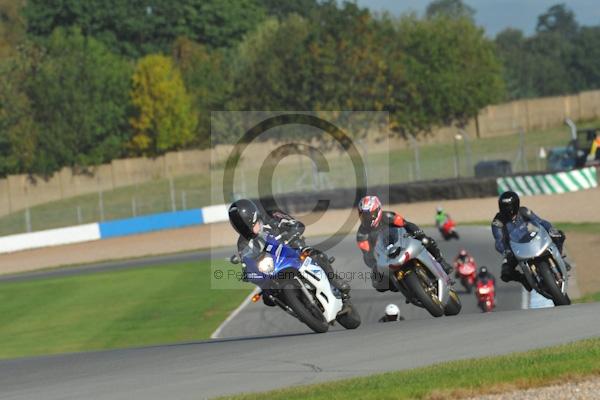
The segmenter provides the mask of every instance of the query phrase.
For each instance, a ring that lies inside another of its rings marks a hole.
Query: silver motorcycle
[[[437,317],[444,315],[457,315],[461,309],[461,303],[459,297],[451,286],[451,280],[442,267],[427,250],[423,242],[414,238],[403,228],[390,228],[388,231],[383,230],[378,236],[375,248],[375,255],[377,263],[377,276],[388,280],[391,290],[401,292],[405,297],[407,301],[417,306],[425,308],[432,316]]]
[[[560,251],[544,227],[529,220],[513,227],[509,231],[509,244],[519,266],[530,286],[545,297],[553,301],[556,306],[572,304],[567,293],[568,285],[568,272]]]

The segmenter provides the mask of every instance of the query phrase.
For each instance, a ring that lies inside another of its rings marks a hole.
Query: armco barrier
[[[465,178],[461,179],[440,180],[381,186],[377,186],[357,191],[361,193],[366,193],[379,196],[387,203],[393,204],[440,200],[448,200],[468,198],[475,198],[495,196],[497,192],[496,178]],[[271,197],[261,199],[260,203],[267,209],[280,208],[293,214],[308,212],[312,210],[319,211],[327,209],[343,209],[355,207],[358,201],[356,197],[356,189],[350,188],[312,192],[301,192],[278,195],[276,199]]]
[[[99,223],[101,239],[144,233],[159,230],[180,228],[193,225],[198,225],[203,223],[203,218],[201,208],[191,210],[163,213],[118,220],[103,222]]]
[[[499,178],[473,178],[420,182],[405,184],[373,187],[359,192],[379,195],[388,203],[408,203],[422,201],[459,199],[495,196],[499,191],[514,190],[523,194],[559,193],[597,187],[597,171],[593,168],[587,168],[582,170],[548,174]],[[228,220],[227,205],[213,205],[206,208],[157,214],[36,232],[0,237],[0,253],[4,253],[36,248],[89,241],[183,227],[224,221]],[[272,198],[263,198],[260,203],[267,209],[280,208],[293,214],[315,210],[353,208],[356,204],[356,189],[340,189],[310,193],[291,193],[278,196],[276,200]],[[318,202],[326,198],[326,202]]]
[[[97,223],[82,225],[41,231],[0,237],[0,253],[5,253],[37,248],[96,240],[100,239],[100,231]]]
[[[597,174],[596,168],[592,167],[582,169],[548,174],[543,174],[516,176],[497,178],[497,189],[498,193],[502,193],[506,191],[511,190],[523,195],[559,194],[594,188],[598,187]]]

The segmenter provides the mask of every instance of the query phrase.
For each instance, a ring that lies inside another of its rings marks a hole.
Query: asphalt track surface
[[[229,338],[207,341],[132,349],[50,356],[0,361],[0,399],[78,399],[83,398],[106,399],[197,399],[244,392],[258,391],[422,366],[450,360],[501,354],[554,345],[600,335],[600,303],[538,310],[520,310],[521,292],[517,285],[499,282],[498,311],[490,314],[478,313],[473,295],[462,295],[463,310],[459,316],[434,318],[412,305],[404,305],[400,294],[377,293],[362,282],[352,280],[354,301],[362,315],[363,324],[358,330],[348,331],[335,328],[326,334],[314,334],[282,311],[259,304],[247,304],[220,332]],[[479,263],[488,265],[497,275],[499,259],[494,253],[488,228],[464,227],[460,241],[440,243],[443,251],[449,259],[463,246],[473,253]],[[348,238],[329,252],[337,257],[335,266],[338,271],[357,271],[363,268],[352,238]],[[382,314],[384,306],[392,301],[401,306],[406,322],[382,324],[375,322]],[[187,254],[193,260],[207,255]],[[225,257],[227,250],[217,252],[217,257]],[[111,264],[95,268],[113,268]],[[156,259],[146,260],[151,265]]]

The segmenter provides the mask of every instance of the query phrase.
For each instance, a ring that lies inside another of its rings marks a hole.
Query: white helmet
[[[388,304],[385,309],[385,314],[388,316],[397,316],[399,319],[400,313],[400,309],[394,304]]]
[[[441,205],[438,205],[436,208],[436,212],[439,213],[443,212],[443,209]]]

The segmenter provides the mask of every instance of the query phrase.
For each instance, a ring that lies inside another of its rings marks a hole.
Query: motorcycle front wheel
[[[339,324],[346,329],[355,329],[359,327],[361,323],[361,319],[354,305],[349,304],[350,311],[342,315],[338,315],[336,319]]]
[[[299,286],[300,284],[296,281],[292,280],[283,285],[283,294],[287,304],[294,312],[299,317],[300,321],[304,323],[316,333],[324,333],[328,331],[329,325],[319,310],[306,297],[303,291]]]
[[[418,267],[405,275],[404,280],[409,289],[412,293],[432,316],[436,317],[440,317],[444,315],[444,307],[439,300],[432,284],[424,271],[418,272],[420,268]]]
[[[445,308],[444,313],[445,315],[449,316],[458,315],[462,308],[462,305],[460,299],[457,294],[454,290],[450,290],[449,293],[449,297],[448,302]]]
[[[542,278],[543,282],[543,287],[551,296],[555,306],[568,305],[572,304],[567,294],[563,294],[549,265],[547,261],[541,261],[538,266],[538,271]]]

